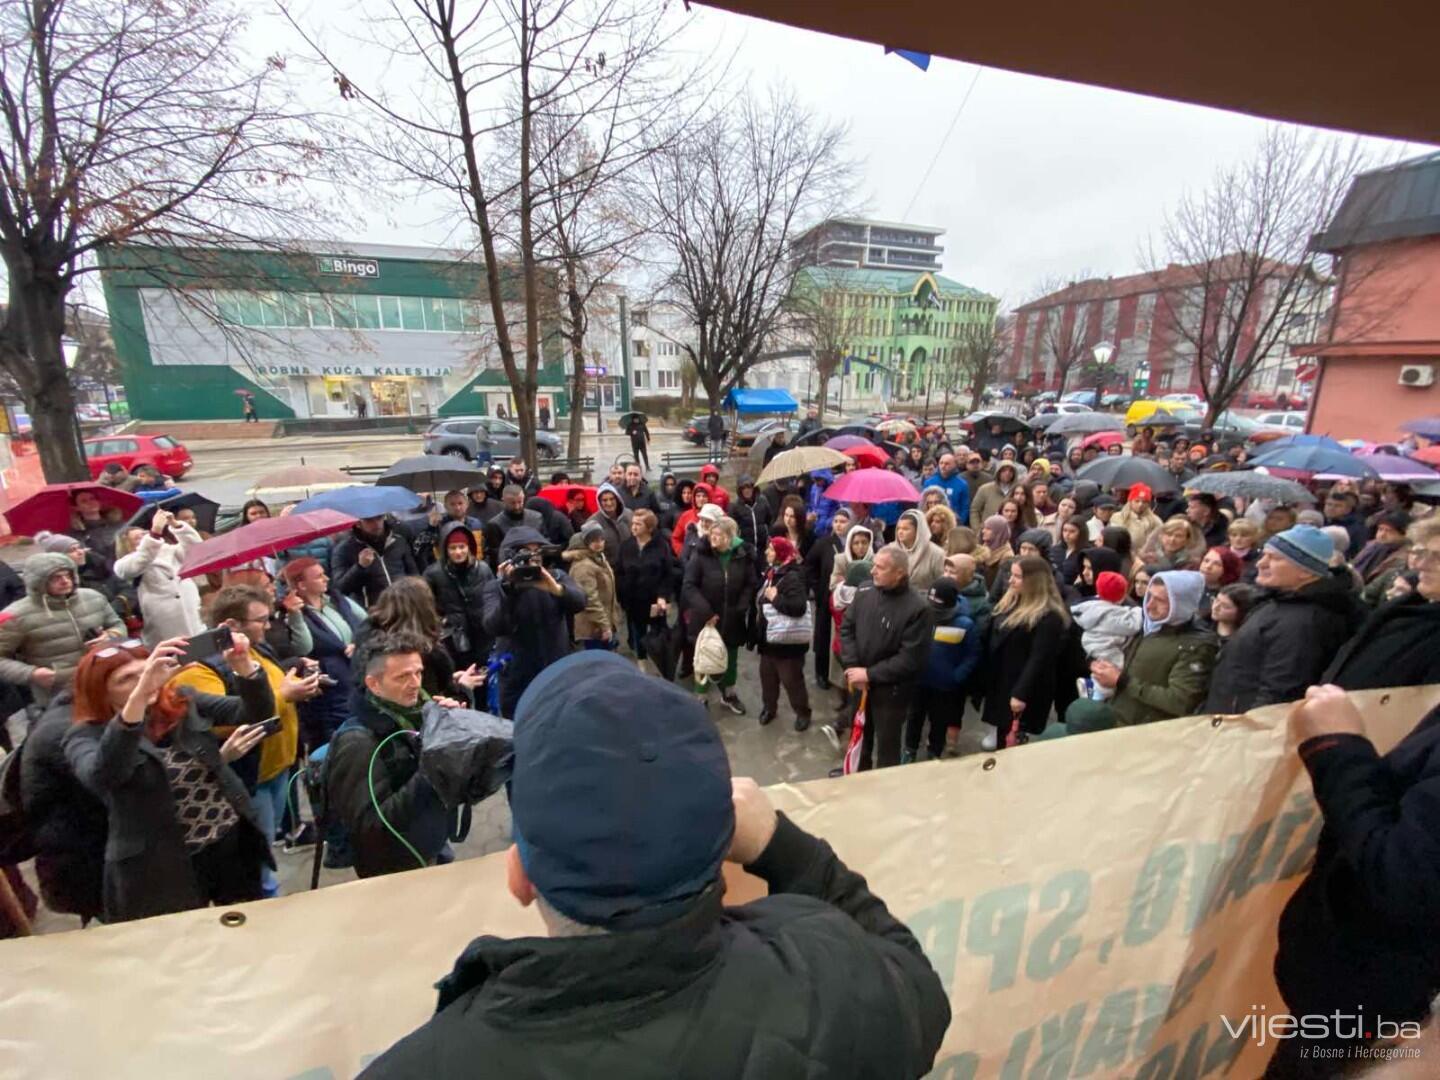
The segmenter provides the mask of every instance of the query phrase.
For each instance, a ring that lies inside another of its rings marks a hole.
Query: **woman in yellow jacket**
[[[236,761],[232,766],[250,786],[259,824],[268,842],[273,843],[283,811],[299,749],[299,720],[296,704],[320,693],[318,668],[304,676],[285,670],[264,645],[264,633],[271,616],[271,602],[264,591],[249,585],[230,585],[216,592],[210,604],[210,622],[214,627],[227,626],[246,635],[252,643],[251,656],[264,672],[273,693],[279,730],[261,741],[258,752]],[[176,684],[211,694],[225,694],[228,672],[219,656],[209,661],[190,665],[174,678]],[[267,896],[278,895],[279,882],[273,870],[266,866],[262,870],[262,886]],[[217,729],[216,736],[223,739],[228,732]]]

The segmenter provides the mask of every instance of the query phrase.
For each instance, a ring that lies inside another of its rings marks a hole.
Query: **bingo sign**
[[[317,261],[317,269],[320,274],[335,276],[342,276],[369,279],[378,279],[380,275],[380,265],[377,260],[344,256],[318,256]]]

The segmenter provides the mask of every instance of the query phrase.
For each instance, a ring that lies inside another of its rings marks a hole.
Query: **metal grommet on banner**
[[[1379,704],[1383,706],[1388,705],[1391,699],[1391,695],[1387,693],[1383,694],[1379,700]]]
[[[1213,728],[1217,728],[1221,727],[1224,721],[1224,715],[1214,715],[1211,719],[1211,724]]]
[[[236,928],[244,925],[247,921],[247,917],[244,913],[237,911],[227,911],[220,916],[219,920],[221,925],[228,928]]]
[[[995,758],[991,757],[985,760],[982,764],[982,771],[992,771],[996,766],[997,762]]]

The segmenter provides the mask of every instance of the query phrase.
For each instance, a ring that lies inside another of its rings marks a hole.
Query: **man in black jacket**
[[[523,527],[542,534],[545,529],[545,520],[539,512],[526,507],[526,495],[524,489],[517,485],[511,484],[504,489],[502,511],[487,522],[483,530],[484,553],[493,570],[498,569],[500,553],[509,532],[515,528]]]
[[[642,413],[633,411],[626,417],[625,431],[629,436],[632,453],[637,461],[643,460],[646,472],[650,469],[650,461],[648,455],[648,447],[651,437],[648,425],[648,418]],[[637,508],[627,503],[627,508],[632,509]]]
[[[933,618],[925,598],[909,587],[909,561],[906,551],[893,543],[881,549],[875,557],[872,575],[874,588],[859,592],[841,622],[841,661],[851,689],[868,690],[866,721],[861,748],[860,770],[898,765],[901,757],[901,736],[918,678],[925,669],[932,640]]]
[[[1418,1032],[1430,1019],[1431,1004],[1440,978],[1440,852],[1436,839],[1440,832],[1440,709],[1433,710],[1393,749],[1382,757],[1365,734],[1363,716],[1340,687],[1313,686],[1291,712],[1290,724],[1324,820],[1313,865],[1280,917],[1275,980],[1291,1015],[1331,1017],[1336,1011],[1351,1019],[1348,1033],[1333,1025],[1326,1038],[1313,1040],[1300,1035],[1279,1041],[1267,1077],[1330,1077],[1378,1034],[1371,1025],[1380,1019]],[[1407,1035],[1399,1045],[1415,1045],[1416,1039]]]
[[[332,558],[332,571],[337,589],[367,610],[391,582],[405,576],[417,576],[419,572],[410,544],[383,515],[359,520],[335,549]]]
[[[1265,705],[1296,700],[1317,680],[1361,623],[1362,611],[1347,567],[1330,568],[1334,546],[1327,535],[1313,526],[1298,525],[1276,535],[1267,542],[1257,567],[1257,583],[1266,590],[1225,648],[1214,671],[1203,712],[1233,714]]]
[[[501,715],[513,718],[518,701],[528,685],[540,672],[569,653],[571,644],[565,616],[577,614],[587,606],[586,593],[560,569],[547,569],[540,564],[545,539],[531,528],[523,526],[510,530],[500,551],[495,580],[487,582],[482,594],[483,624],[486,632],[496,640],[497,651],[510,657],[500,677]]]
[[[326,753],[324,766],[327,814],[347,829],[357,875],[361,878],[416,869],[445,859],[449,812],[419,769],[423,662],[418,641],[404,634],[374,633],[367,638],[355,657],[355,670],[363,675],[364,689],[352,699],[352,716],[339,728]],[[458,702],[436,698],[442,704],[458,708]]]
[[[815,606],[815,628],[813,642],[816,686],[823,691],[831,687],[829,680],[833,621],[829,606],[829,582],[834,570],[835,557],[844,549],[845,537],[851,525],[851,515],[849,509],[841,506],[833,514],[830,534],[817,538],[805,558],[805,567]]]
[[[759,497],[753,479],[748,475],[742,475],[737,482],[737,496],[728,513],[737,523],[742,539],[762,552],[769,537],[773,516],[768,501]]]
[[[617,487],[623,508],[628,510],[649,509],[659,517],[661,509],[657,495],[650,489],[639,464],[632,463],[625,466],[622,484]]]
[[[1356,555],[1363,549],[1368,538],[1368,528],[1364,518],[1358,509],[1358,497],[1350,490],[1333,490],[1326,494],[1323,506],[1326,526],[1339,526],[1345,528],[1350,538],[1350,544],[1346,553],[1347,559]]]
[[[679,688],[647,677],[613,654],[591,651],[567,658],[534,681],[518,712],[510,794],[515,840],[508,853],[508,887],[520,904],[537,906],[548,936],[506,940],[484,936],[473,941],[442,981],[436,1016],[372,1063],[365,1077],[457,1077],[484,1074],[524,1080],[564,1076],[793,1080],[821,1076],[908,1080],[929,1072],[951,1015],[941,982],[912,934],[825,843],[777,812],[752,780],[731,778],[723,742],[701,703]],[[739,907],[725,908],[720,866],[728,859],[768,883],[769,896]]]

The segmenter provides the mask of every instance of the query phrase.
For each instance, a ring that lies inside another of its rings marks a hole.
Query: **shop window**
[[[420,297],[399,297],[402,324],[405,330],[422,331],[426,329],[424,303]]]
[[[377,329],[381,326],[377,298],[373,296],[355,295],[350,298],[354,306],[357,326],[362,329]]]
[[[386,329],[403,329],[403,325],[400,307],[400,298],[391,296],[378,297],[381,322],[382,327]]]

